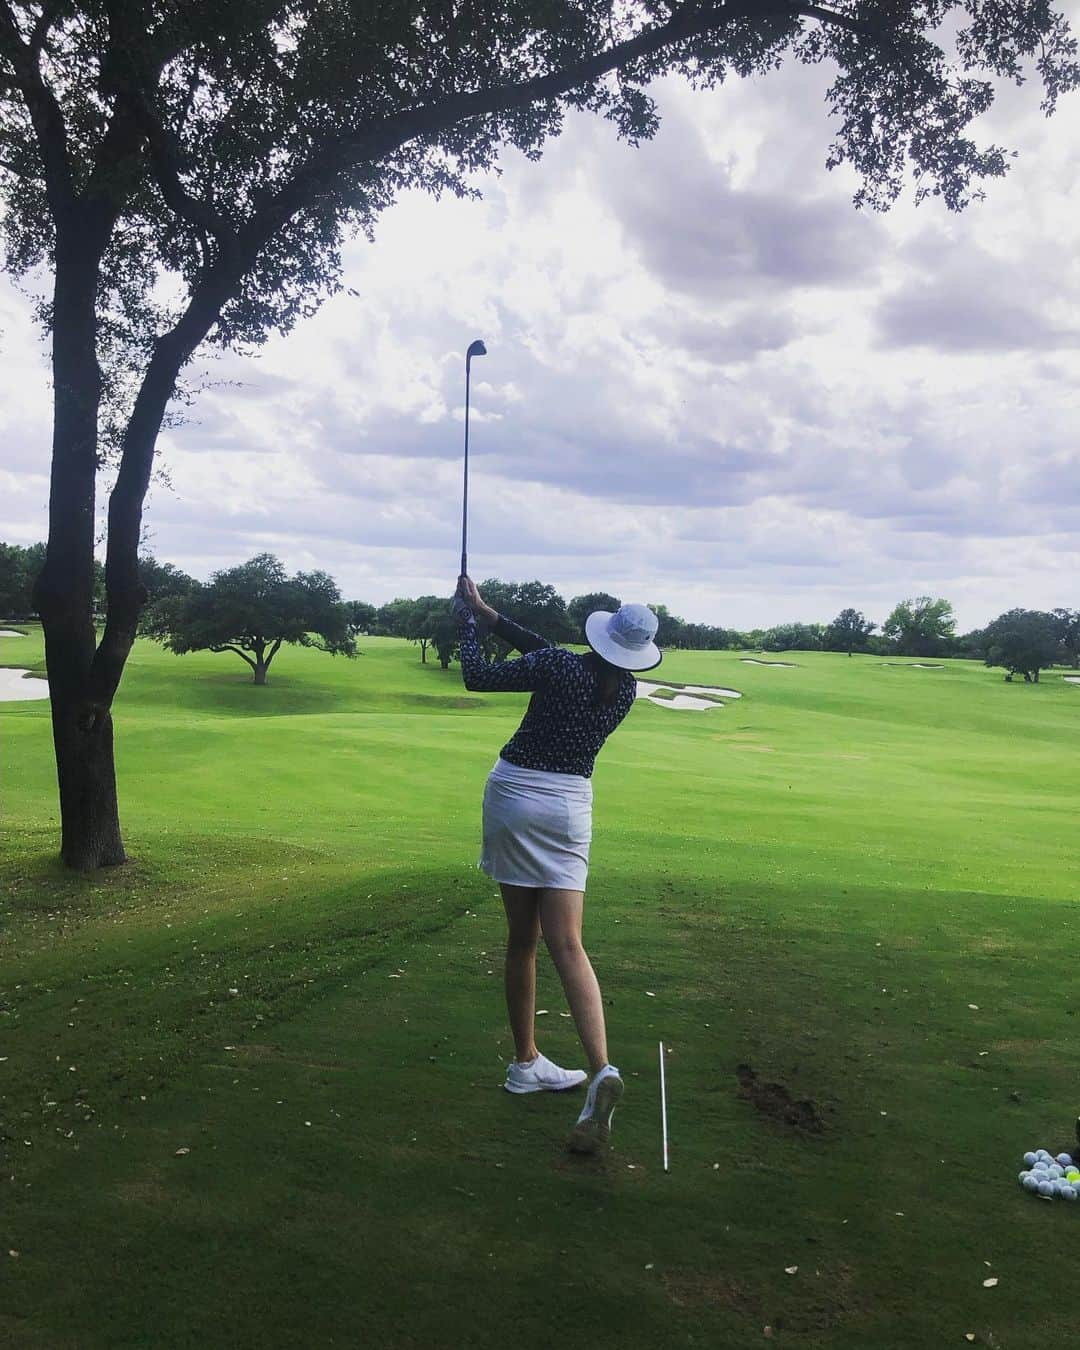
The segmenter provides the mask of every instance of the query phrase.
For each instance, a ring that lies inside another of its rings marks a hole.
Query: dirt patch
[[[991,1048],[996,1051],[1021,1055],[1026,1055],[1048,1051],[1055,1049],[1055,1042],[1049,1039],[1025,1038],[1013,1038],[991,1043]]]
[[[768,1326],[772,1332],[804,1334],[828,1331],[862,1313],[852,1268],[840,1262],[820,1266],[804,1265],[790,1281],[766,1290],[754,1289],[726,1276],[687,1272],[665,1272],[661,1277],[666,1292],[673,1305],[682,1308],[716,1307],[724,1309],[752,1321],[760,1330]]]
[[[743,1284],[726,1276],[713,1276],[680,1272],[665,1272],[662,1276],[662,1283],[672,1303],[681,1308],[692,1308],[704,1305],[724,1308],[745,1316],[763,1316],[763,1307],[760,1295],[747,1289]]]
[[[822,1133],[826,1127],[817,1104],[808,1099],[795,1100],[782,1083],[762,1082],[749,1064],[739,1064],[735,1070],[739,1085],[739,1095],[750,1102],[754,1109],[798,1130],[810,1133]]]

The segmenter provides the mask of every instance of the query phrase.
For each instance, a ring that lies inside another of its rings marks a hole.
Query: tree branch
[[[241,649],[231,644],[223,644],[208,648],[211,652],[218,653],[226,651],[231,651],[238,655],[249,664],[252,669],[256,670],[256,663]]]
[[[36,65],[43,49],[49,33],[64,6],[64,0],[51,0],[51,2],[43,6],[42,11],[35,23],[29,41],[28,48],[32,59]]]
[[[59,219],[71,206],[73,199],[73,177],[68,152],[66,128],[62,112],[56,96],[41,76],[37,53],[22,40],[9,0],[0,0],[0,54],[7,58],[16,73],[16,82],[23,94],[32,121],[45,168],[46,188],[55,219]]]
[[[136,112],[149,145],[151,173],[166,203],[177,216],[214,237],[223,254],[235,247],[236,232],[230,221],[206,202],[191,195],[182,183],[180,175],[180,157],[172,135],[162,122],[144,90],[140,90],[137,96]]]
[[[461,122],[507,112],[561,96],[630,63],[648,57],[675,43],[685,41],[745,18],[759,18],[766,14],[799,17],[800,4],[782,1],[740,0],[736,3],[698,7],[684,6],[666,22],[604,51],[556,71],[516,84],[452,95],[435,105],[423,105],[391,117],[358,134],[337,138],[325,144],[264,206],[240,233],[261,247],[281,224],[336,181],[343,162],[350,167],[381,159],[417,137],[433,135]]]

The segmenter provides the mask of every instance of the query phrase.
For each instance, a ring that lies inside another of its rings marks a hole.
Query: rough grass
[[[491,885],[474,869],[481,783],[523,706],[520,696],[474,698],[405,643],[370,639],[356,663],[285,649],[262,690],[230,656],[176,657],[138,643],[116,709],[121,800],[132,864],[105,875],[72,878],[55,867],[55,794],[46,703],[4,705],[0,747],[5,831],[0,869],[0,1128],[3,1134],[0,1344],[20,1347],[501,1346],[546,1347],[705,1345],[741,1350],[764,1339],[809,1348],[916,1350],[965,1342],[1025,1350],[1072,1342],[1069,1300],[1047,1297],[1046,1260],[1075,1246],[1080,1207],[1031,1201],[1014,1183],[1022,1150],[1067,1145],[1078,1106],[1075,847],[1080,690],[1060,680],[1010,685],[976,664],[949,662],[929,680],[899,679],[871,658],[804,654],[784,682],[728,653],[671,653],[664,667],[683,681],[743,689],[724,724],[671,717],[642,700],[599,759],[587,939],[606,995],[613,1053],[629,1083],[609,1156],[590,1164],[562,1149],[578,1098],[511,1098],[498,1088],[509,1049],[501,998],[502,915]],[[540,974],[540,1044],[554,1059],[577,1064],[576,1041],[548,966]],[[667,1044],[672,1171],[660,1169],[656,1053]],[[26,667],[42,660],[38,634],[11,647],[0,658]]]

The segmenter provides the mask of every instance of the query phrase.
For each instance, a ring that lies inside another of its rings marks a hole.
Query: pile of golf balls
[[[1080,1171],[1069,1154],[1064,1152],[1054,1156],[1044,1149],[1024,1153],[1024,1169],[1019,1174],[1018,1180],[1025,1190],[1048,1199],[1061,1198],[1071,1202],[1080,1199]]]

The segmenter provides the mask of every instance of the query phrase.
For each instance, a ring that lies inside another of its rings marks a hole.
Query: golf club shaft
[[[463,486],[462,543],[460,574],[467,575],[467,524],[468,502],[469,438],[470,367],[472,358],[467,356],[466,365],[465,433],[464,473]]]
[[[668,1132],[666,1097],[665,1060],[663,1042],[659,1042],[659,1058],[663,1148],[663,1168],[665,1172],[669,1171]]]

